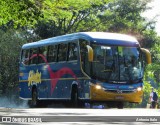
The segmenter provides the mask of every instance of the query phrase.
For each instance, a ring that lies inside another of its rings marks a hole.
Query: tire
[[[116,108],[117,107],[116,102],[112,101],[110,101],[106,103],[106,108]]]
[[[78,93],[78,89],[76,85],[73,85],[71,93],[71,107],[76,108],[84,108],[85,106],[85,102],[84,102],[80,100],[79,100],[78,96],[79,98]]]
[[[38,105],[38,101],[37,94],[38,96],[37,91],[37,89],[35,87],[32,92],[32,98],[31,103],[31,107],[37,107]]]
[[[90,104],[90,109],[94,108],[93,107],[93,103],[92,102],[88,104]]]
[[[124,105],[124,103],[122,102],[117,102],[117,108],[119,109],[123,109]]]
[[[77,108],[78,106],[78,91],[77,86],[73,86],[72,88],[71,97],[71,103],[72,107]]]

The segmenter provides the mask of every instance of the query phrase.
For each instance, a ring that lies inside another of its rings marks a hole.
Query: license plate
[[[115,99],[122,100],[125,98],[122,96],[116,96]]]

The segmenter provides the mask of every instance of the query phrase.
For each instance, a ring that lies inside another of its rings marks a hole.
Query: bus
[[[105,103],[109,107],[114,106],[118,108],[123,108],[125,102],[134,103],[138,103],[142,102],[143,96],[143,82],[144,66],[151,63],[151,57],[150,53],[147,49],[141,48],[139,42],[133,37],[128,35],[115,33],[101,32],[80,32],[49,38],[35,42],[24,44],[21,51],[19,71],[19,95],[21,99],[29,100],[31,106],[37,107],[40,101],[61,101],[70,102],[71,105],[75,107],[83,106],[86,102],[91,104],[96,103]]]

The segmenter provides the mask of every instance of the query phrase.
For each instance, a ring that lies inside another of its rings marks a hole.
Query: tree
[[[0,94],[5,94],[11,91],[11,88],[13,88],[17,86],[18,84],[18,79],[19,73],[18,75],[19,65],[19,61],[20,57],[21,47],[23,44],[28,42],[32,39],[36,39],[36,38],[32,36],[31,38],[30,33],[31,32],[25,32],[21,30],[18,31],[18,30],[11,29],[6,32],[0,30],[0,66]]]
[[[1,17],[0,20],[0,25],[2,25],[6,24],[11,21],[13,23],[15,27],[20,26],[26,26],[29,28],[34,27],[37,22],[40,26],[40,28],[36,30],[38,34],[39,29],[42,29],[44,24],[53,30],[52,36],[60,35],[63,34],[71,32],[75,32],[75,31],[83,19],[87,18],[91,18],[91,20],[96,17],[97,13],[99,13],[100,10],[104,8],[107,3],[112,0],[88,0],[86,1],[80,0],[51,0],[3,0],[0,3],[1,8],[2,8],[0,12]]]
[[[42,38],[46,38],[64,34],[69,33],[83,31],[102,31],[117,32],[126,33],[137,37],[140,42],[142,46],[148,45],[148,43],[142,41],[145,39],[145,38],[143,34],[147,28],[148,29],[154,30],[154,21],[147,22],[141,15],[141,13],[148,9],[147,4],[152,0],[133,0],[135,1],[129,0],[119,0],[115,1],[111,0],[101,1],[93,1],[95,0],[85,1],[85,2],[80,0],[76,1],[70,0],[63,1],[63,0],[58,1],[54,1],[48,0],[44,2],[42,11],[44,18],[41,18],[35,28],[35,33],[42,37]]]
[[[149,9],[151,9],[146,5],[152,0],[119,0],[109,3],[108,8],[109,8],[108,11],[105,12],[107,13],[100,16],[101,22],[105,22],[106,23],[102,26],[106,28],[107,29],[101,28],[104,31],[115,32],[119,32],[131,35],[137,38],[140,43],[142,47],[149,48],[154,44],[155,40],[155,36],[157,35],[155,31],[155,22],[154,20],[150,21],[147,21],[141,14],[145,11]],[[104,21],[107,20],[107,22]]]
[[[0,18],[0,25],[4,25],[11,21],[13,22],[15,27],[20,26],[28,26],[30,27],[35,25],[37,21],[41,16],[41,12],[42,2],[44,0],[1,0],[0,3],[0,9],[1,7],[0,13],[1,17]]]
[[[107,8],[106,6],[110,0],[90,0],[86,1],[80,0],[73,1],[75,0],[68,0],[62,1],[64,0],[56,1],[46,0],[43,5],[43,11],[44,18],[41,18],[36,26],[34,30],[35,30],[36,34],[39,34],[42,38],[46,38],[64,34],[69,33],[81,31],[90,31],[94,29],[98,25],[102,24],[101,23],[98,17],[99,14]]]

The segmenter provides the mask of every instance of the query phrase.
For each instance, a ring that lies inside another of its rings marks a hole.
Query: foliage
[[[31,38],[28,34],[22,34],[25,32],[18,30],[20,31],[16,30],[16,31],[11,29],[6,32],[0,30],[0,65],[0,88],[1,92],[0,94],[4,94],[10,92],[12,87],[13,88],[16,87],[18,84],[18,78],[19,60],[21,47],[24,43],[28,42]]]
[[[6,93],[7,89],[13,87],[18,80],[16,75],[18,74],[16,73],[14,72],[18,72],[18,58],[17,58],[19,54],[20,51],[18,51],[20,47],[20,43],[17,43],[15,47],[15,42],[19,41],[19,39],[13,35],[11,35],[12,33],[12,31],[5,33],[2,31],[0,31],[1,36],[0,39],[0,52],[1,54],[0,59],[1,61],[0,66],[0,73],[1,79],[0,81],[2,93]],[[8,83],[10,84],[6,84],[6,80]],[[16,71],[15,69],[16,67]],[[11,37],[8,37],[9,36]]]
[[[51,37],[68,33],[83,31],[90,31],[94,29],[96,27],[104,23],[101,23],[98,17],[99,14],[105,11],[106,11],[108,2],[113,0],[85,0],[87,1],[79,0],[75,0],[77,1],[71,0],[64,0],[66,1],[60,0],[61,1],[46,0],[43,4],[43,10],[42,10],[44,18],[41,18],[38,22],[34,30],[36,31],[34,32],[40,36],[40,37],[45,38]]]
[[[33,26],[37,21],[41,15],[40,10],[41,12],[41,4],[42,0],[37,0],[39,1],[35,0],[1,0],[0,3],[0,9],[1,7],[0,13],[1,17],[0,18],[0,25],[2,25],[6,24],[11,21],[15,22],[14,23],[15,28],[16,27],[20,25],[23,26]]]
[[[106,19],[107,21],[105,24],[105,28],[107,29],[101,28],[104,31],[115,32],[119,32],[131,35],[137,38],[140,43],[142,47],[149,48],[154,44],[155,40],[155,36],[157,35],[155,31],[155,21],[148,21],[143,17],[140,14],[149,9],[147,6],[147,5],[151,0],[119,0],[109,3],[108,8],[108,9],[104,15],[101,15],[100,20],[101,18],[101,22],[105,22]]]
[[[144,79],[144,94],[143,101],[141,105],[141,107],[145,107],[147,104],[148,102],[149,104],[149,99],[151,91],[151,88],[154,87],[154,88],[157,93],[159,98],[160,98],[160,83],[157,82],[157,79],[155,71],[156,73],[157,71],[159,66],[154,62],[154,63],[147,66],[145,70]]]

